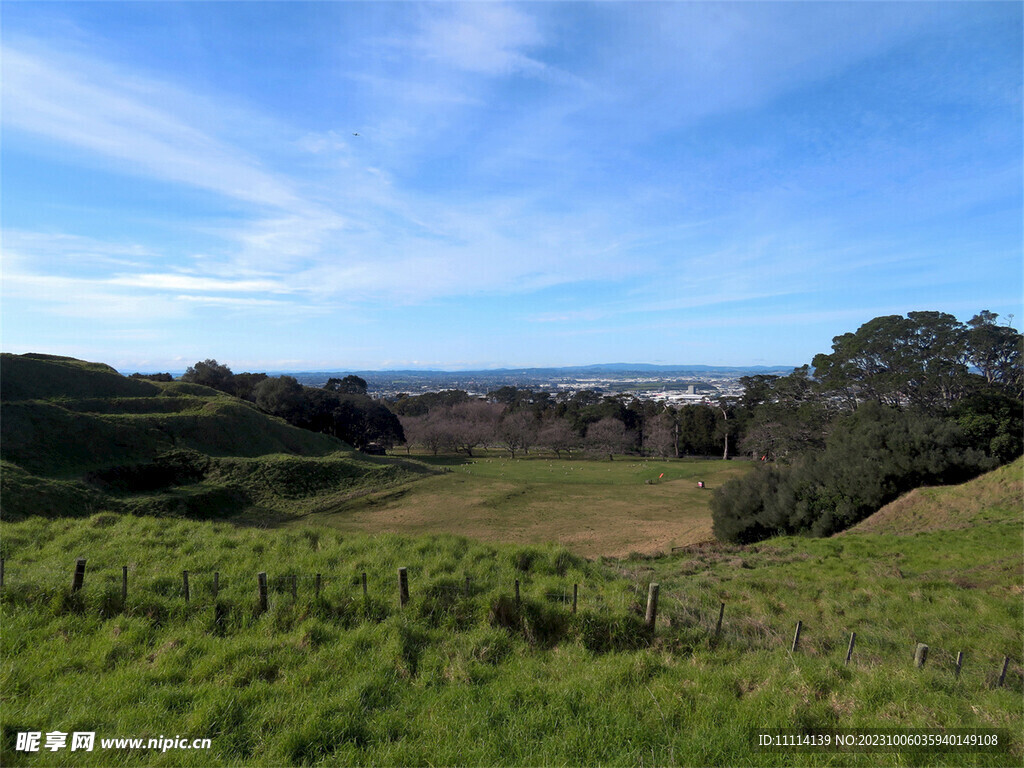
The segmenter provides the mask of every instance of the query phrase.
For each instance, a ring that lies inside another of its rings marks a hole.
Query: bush
[[[717,538],[736,543],[748,543],[776,535],[798,533],[826,536],[855,524],[905,492],[922,485],[939,485],[963,482],[998,465],[998,461],[972,445],[971,437],[957,422],[869,403],[836,422],[823,452],[806,456],[786,469],[763,467],[722,487],[712,497],[713,530]]]

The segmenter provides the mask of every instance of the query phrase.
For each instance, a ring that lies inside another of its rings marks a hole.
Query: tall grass
[[[750,551],[704,547],[665,557],[596,563],[554,546],[520,547],[475,542],[456,537],[344,536],[330,530],[256,530],[216,524],[101,514],[82,520],[30,520],[4,526],[2,549],[8,559],[2,609],[2,765],[72,764],[68,752],[27,754],[12,751],[18,730],[96,731],[98,737],[177,736],[213,739],[213,752],[75,752],[74,765],[340,765],[671,765],[876,764],[999,765],[1021,762],[1019,740],[1010,753],[803,754],[794,758],[757,750],[753,736],[765,728],[1000,727],[1018,734],[1022,720],[1019,656],[1005,688],[993,689],[981,663],[1020,646],[1019,576],[998,565],[1020,547],[1007,524],[978,529],[954,539],[929,533],[910,542],[892,537],[851,537],[847,542],[779,539]],[[920,671],[910,661],[913,640],[971,649],[962,677],[955,679],[940,657]],[[644,630],[641,611],[648,581],[662,583],[662,608],[655,635]],[[75,556],[88,558],[86,588],[73,596],[68,587]],[[255,573],[270,573],[270,610],[258,610]],[[398,607],[396,567],[409,568],[411,601]],[[846,632],[855,625],[862,640],[850,666],[843,664]],[[797,617],[807,624],[801,651],[789,653],[788,642]],[[725,626],[717,643],[712,633],[720,599],[727,603]],[[947,576],[974,570],[979,583],[953,587]],[[129,597],[121,604],[121,566],[129,565]],[[181,570],[190,570],[191,603],[181,595]],[[570,613],[571,584],[581,584],[578,613]],[[313,596],[313,574],[323,574],[321,598]],[[212,572],[220,572],[221,593],[213,598]],[[290,595],[292,575],[300,577],[297,600]],[[368,573],[368,598],[362,598],[361,573]],[[512,597],[515,579],[521,583],[521,604]]]

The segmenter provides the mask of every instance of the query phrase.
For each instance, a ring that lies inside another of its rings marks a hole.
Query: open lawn
[[[473,457],[414,457],[450,472],[354,498],[286,522],[290,525],[322,524],[348,532],[423,534],[452,533],[480,540],[505,541],[519,544],[556,542],[581,555],[623,557],[633,552],[654,553],[711,539],[710,491],[750,469],[750,462],[619,457],[614,460],[557,459],[543,455],[512,459],[496,454]],[[697,488],[698,480],[706,483],[706,489]]]

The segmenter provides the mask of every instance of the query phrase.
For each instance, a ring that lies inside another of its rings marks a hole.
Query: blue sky
[[[211,356],[237,370],[464,368],[621,362],[797,366],[876,315],[940,309],[966,320],[981,309],[1024,316],[1022,261],[1022,5],[1018,3],[342,3],[25,3],[5,3],[2,34],[3,350],[63,354],[110,363],[122,370],[177,370]]]

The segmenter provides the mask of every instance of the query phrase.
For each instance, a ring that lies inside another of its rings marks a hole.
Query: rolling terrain
[[[202,518],[238,517],[269,523],[291,513],[434,472],[420,462],[365,457],[333,437],[295,428],[241,400],[202,386],[177,381],[159,382],[123,377],[107,365],[51,356],[3,354],[0,364],[0,446],[3,515],[9,521],[32,515],[67,516],[87,515],[105,510]]]
[[[92,731],[100,738],[211,738],[211,751],[98,750],[76,757],[75,765],[987,765],[1019,765],[1024,757],[1024,670],[1021,663],[1024,460],[959,486],[914,491],[844,535],[823,539],[779,537],[743,548],[703,540],[710,524],[698,478],[713,486],[746,467],[741,463],[474,458],[368,459],[321,435],[300,433],[219,392],[126,380],[90,363],[30,359],[21,367],[4,357],[3,555],[5,572],[0,605],[0,765],[67,765],[64,753],[15,751],[17,732]],[[758,748],[756,736],[770,729],[980,729],[1000,735],[1000,750],[775,753]],[[649,584],[661,585],[654,627],[644,625]],[[75,428],[100,435],[90,445],[60,444]],[[402,606],[395,573],[407,568],[410,599]],[[76,557],[87,561],[82,589],[70,586]],[[259,572],[269,575],[267,608],[256,599]],[[927,665],[915,669],[913,655],[918,642],[931,648]],[[792,646],[796,622],[803,627],[798,649]]]

